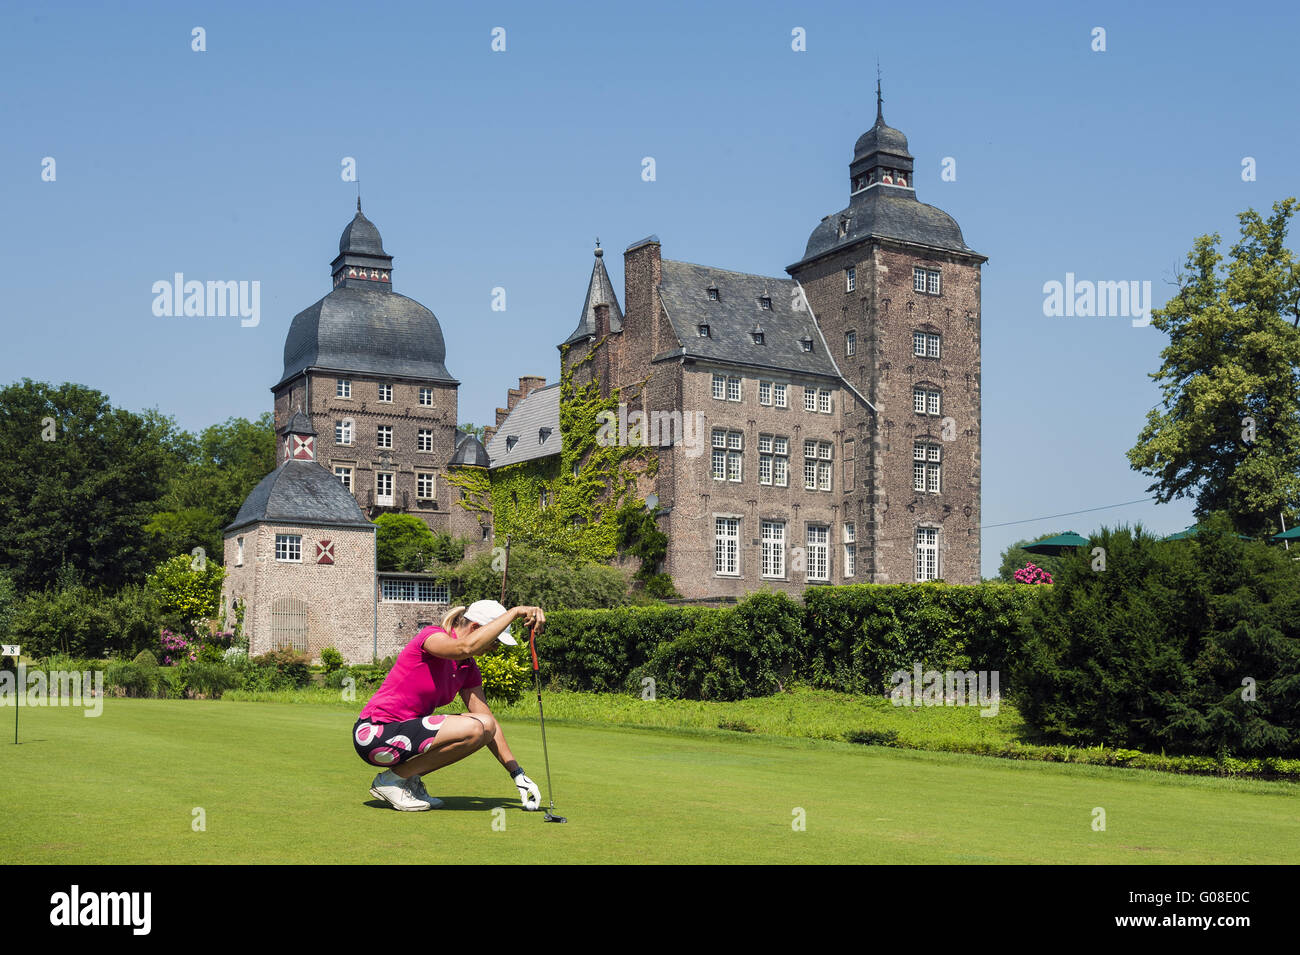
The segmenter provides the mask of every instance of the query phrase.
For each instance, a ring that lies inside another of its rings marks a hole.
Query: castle
[[[740,272],[666,259],[655,235],[633,243],[624,251],[624,292],[621,306],[597,247],[578,324],[559,344],[561,380],[627,398],[627,414],[688,425],[647,440],[656,463],[635,482],[669,544],[663,567],[685,598],[735,597],[764,587],[798,593],[810,585],[980,580],[980,276],[985,257],[969,248],[951,216],[917,199],[907,138],[885,123],[878,89],[876,122],[854,144],[847,207],[820,220],[786,278]],[[440,613],[446,589],[418,575],[375,574],[373,518],[388,510],[419,515],[431,528],[469,541],[470,549],[494,547],[501,516],[481,500],[472,507],[460,475],[476,475],[479,488],[512,465],[530,464],[553,481],[566,481],[557,464],[565,448],[560,387],[535,374],[521,377],[481,442],[457,428],[457,381],[448,373],[441,327],[431,310],[392,291],[392,260],[359,204],[331,265],[333,291],[295,317],[285,340],[283,374],[272,390],[280,448],[280,465],[251,495],[226,533],[227,606],[244,601],[247,632],[267,647],[290,642],[312,652],[333,644],[351,658],[367,657]],[[552,504],[544,487],[538,508]]]

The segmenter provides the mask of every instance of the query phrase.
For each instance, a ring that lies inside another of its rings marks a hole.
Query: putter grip
[[[530,629],[530,652],[531,652],[533,668],[536,673],[539,669],[538,660],[535,649],[535,626]]]

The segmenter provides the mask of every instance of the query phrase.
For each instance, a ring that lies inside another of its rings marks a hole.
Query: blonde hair
[[[464,615],[467,610],[466,606],[458,606],[450,609],[443,617],[440,625],[442,629],[450,633],[454,631],[455,627],[464,621]]]

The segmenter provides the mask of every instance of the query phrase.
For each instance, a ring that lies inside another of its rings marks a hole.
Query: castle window
[[[709,300],[714,301],[720,301],[719,290],[715,287],[710,287],[707,291]]]
[[[352,423],[351,419],[347,419],[340,421],[336,421],[335,432],[335,439],[337,444],[342,445],[351,445],[353,441]]]
[[[391,449],[393,446],[393,430],[392,426],[386,425],[379,425],[377,428],[377,448],[387,448]]]
[[[700,324],[698,327],[698,336],[704,338],[711,338],[709,324]]]
[[[807,530],[807,547],[806,551],[807,569],[807,581],[829,581],[829,528],[825,526],[808,525]]]
[[[758,400],[760,405],[765,406],[771,406],[773,401],[772,394],[773,387],[772,382],[760,380],[758,384]]]
[[[804,338],[800,340],[803,353],[804,352],[812,352],[813,348],[813,342],[811,338]]]
[[[937,390],[918,386],[913,389],[914,405],[914,412],[918,414],[937,415],[941,414],[941,393]]]
[[[435,489],[435,476],[433,473],[417,472],[416,476],[417,490],[417,498],[422,499],[431,499],[436,496]]]
[[[728,377],[727,382],[727,400],[738,402],[742,400],[741,385],[741,379],[737,377]]]
[[[506,449],[508,453],[516,444],[518,440],[518,436],[507,436],[506,441]]]
[[[241,536],[237,538],[237,547],[236,566],[242,566],[244,561],[244,538]]]
[[[845,346],[846,356],[853,357],[856,352],[856,330],[851,330],[846,332],[845,341]]]
[[[543,444],[553,431],[550,427],[539,428],[538,439],[539,444]]]
[[[544,488],[540,490],[540,507],[544,509],[549,506],[550,500],[549,491]]]
[[[804,408],[805,412],[815,413],[817,408],[817,389],[813,387],[805,387],[804,392],[805,403]]]
[[[712,453],[711,458],[712,476],[714,480],[738,483],[742,480],[743,450],[743,433],[739,431],[729,431],[725,429],[714,429],[711,434]]]
[[[921,268],[918,266],[914,268],[914,292],[937,295],[941,292],[940,271]]]
[[[771,310],[772,306],[771,298],[767,296],[764,296],[759,298],[759,308],[766,310]]]
[[[850,578],[855,575],[856,553],[856,530],[854,522],[844,523],[843,531],[844,535],[844,578]]]
[[[490,527],[485,525],[482,529],[482,541],[488,541],[490,537],[491,531]]]
[[[846,289],[846,293],[850,293],[856,290],[856,272],[855,267],[849,267],[845,269]]]
[[[913,332],[914,355],[920,357],[939,358],[941,351],[941,335],[917,331]]]
[[[419,429],[417,436],[417,450],[420,452],[433,452],[433,433],[432,429]]]
[[[761,345],[765,344],[765,333],[759,329],[752,332],[753,343]]]
[[[393,389],[391,384],[380,384],[378,387],[378,400],[381,402],[392,402],[393,398]]]
[[[775,407],[782,408],[788,407],[787,392],[787,385],[783,383],[775,383],[773,386],[774,401]]]
[[[916,529],[916,580],[920,582],[938,579],[938,528],[927,528],[921,527]]]
[[[390,472],[376,472],[376,504],[382,506],[392,506],[395,500],[394,493],[394,474]]]
[[[914,443],[914,491],[925,493],[941,493],[941,468],[942,446],[933,443],[919,441]]]
[[[738,556],[740,519],[736,517],[716,517],[715,522],[715,571],[716,575],[739,576],[739,560]]]
[[[336,397],[350,399],[351,397],[351,381],[347,379],[336,379]]]
[[[423,387],[419,389],[419,404],[422,406],[432,406],[433,402],[433,389],[424,387]]]
[[[818,413],[830,414],[832,410],[832,395],[830,389],[818,389]]]
[[[302,539],[301,535],[277,534],[275,546],[276,560],[287,562],[301,562],[301,547]]]
[[[758,440],[759,464],[759,484],[786,488],[788,484],[788,437],[760,433]]]
[[[785,575],[785,521],[763,521],[761,525],[762,557],[761,576],[768,578],[784,579]]]
[[[849,221],[846,217],[840,219],[838,225],[838,237],[842,238],[846,236],[848,231],[848,225]]]
[[[352,467],[336,466],[334,469],[334,474],[340,481],[343,486],[350,492],[352,489]]]
[[[712,377],[712,398],[719,400],[725,400],[726,379],[725,376],[714,374]]]

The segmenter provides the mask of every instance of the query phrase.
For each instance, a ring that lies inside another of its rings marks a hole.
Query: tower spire
[[[877,110],[876,125],[884,126],[883,113],[883,103],[881,91],[881,75],[879,59],[877,61]]]

